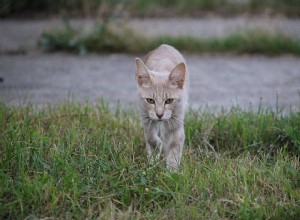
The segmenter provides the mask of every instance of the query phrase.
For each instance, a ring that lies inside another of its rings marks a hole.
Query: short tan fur
[[[163,156],[166,161],[167,167],[172,171],[177,171],[180,164],[185,137],[184,130],[184,115],[187,107],[188,99],[188,72],[185,60],[179,51],[173,47],[165,44],[160,46],[156,49],[150,52],[145,57],[143,61],[137,57],[135,61],[136,71],[136,78],[138,93],[138,100],[141,113],[145,136],[147,153],[150,163]]]

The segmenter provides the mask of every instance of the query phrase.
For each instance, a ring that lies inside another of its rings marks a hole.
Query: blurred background
[[[299,17],[300,13],[299,4],[300,6],[299,0],[188,0],[184,1],[176,0],[153,0],[149,1],[141,0],[2,0],[0,13],[2,17],[16,16],[21,17],[25,16],[34,17],[45,17],[45,15],[51,15],[65,13],[71,16],[89,16],[101,18],[118,14],[135,17],[175,17],[173,16],[203,17],[209,14],[216,14],[224,16],[234,16],[242,14],[262,14],[262,13],[270,15],[282,14],[288,17]]]
[[[136,88],[134,76],[134,58],[144,56],[147,52],[164,43],[174,46],[184,54],[190,71],[191,82],[190,103],[193,108],[208,106],[213,109],[229,108],[236,105],[246,108],[264,105],[282,109],[296,108],[300,107],[300,0],[294,0],[167,0],[110,0],[1,0],[0,8],[0,101],[14,105],[33,103],[39,106],[58,103],[71,99],[78,101],[95,101],[103,98],[113,106],[119,103],[131,107],[136,106]]]

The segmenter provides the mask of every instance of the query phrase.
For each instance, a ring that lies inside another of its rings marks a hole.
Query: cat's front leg
[[[160,141],[157,141],[157,145],[148,144],[150,143],[148,142],[146,143],[147,157],[150,164],[154,164],[154,162],[158,160],[160,158],[162,147],[162,145]]]
[[[179,128],[176,131],[170,132],[169,137],[169,141],[167,146],[165,150],[166,161],[167,167],[170,171],[176,172],[178,170],[180,163],[182,155],[182,151],[184,143],[185,137],[184,130],[183,126]]]
[[[158,133],[158,128],[154,125],[156,124],[149,124],[151,125],[146,125],[144,131],[145,129],[145,137],[146,143],[147,157],[150,164],[153,164],[155,160],[158,160],[161,154],[162,148],[162,142],[157,133]]]

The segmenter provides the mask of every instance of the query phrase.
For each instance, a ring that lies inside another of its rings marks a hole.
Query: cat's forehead
[[[148,71],[151,79],[151,83],[149,86],[145,87],[140,87],[140,94],[144,97],[160,98],[164,98],[172,96],[177,96],[180,92],[178,88],[172,87],[171,88],[169,78],[170,72],[157,72],[149,70]]]
[[[170,74],[170,72],[157,72],[149,70],[148,69],[150,76],[150,77],[153,83],[158,85],[161,84],[165,83],[167,81]]]
[[[173,97],[174,95],[174,97],[178,96],[180,92],[178,89],[170,88],[167,83],[156,83],[158,84],[153,84],[147,88],[145,89],[144,87],[143,91],[141,91],[142,96],[149,97],[157,99],[158,98],[168,98],[172,96]]]

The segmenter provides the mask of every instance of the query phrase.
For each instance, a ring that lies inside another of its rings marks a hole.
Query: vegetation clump
[[[259,29],[237,32],[223,38],[219,38],[215,37],[206,39],[187,36],[180,36],[176,37],[170,36],[157,36],[152,38],[148,38],[121,24],[116,28],[108,22],[104,22],[95,26],[91,32],[84,33],[71,27],[67,22],[66,29],[47,32],[42,33],[39,42],[39,46],[46,51],[64,51],[85,54],[89,52],[100,53],[118,52],[127,53],[144,53],[150,51],[162,44],[168,44],[173,46],[179,50],[190,53],[219,53],[254,54],[277,55],[288,53],[296,55],[300,55],[300,41],[286,36],[283,34],[277,33],[273,34]]]

